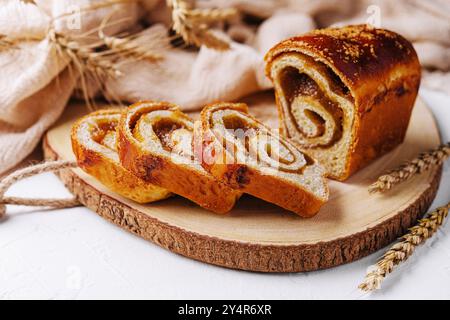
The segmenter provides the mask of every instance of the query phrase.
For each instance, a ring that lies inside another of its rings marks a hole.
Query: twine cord
[[[54,198],[49,198],[45,199],[41,198],[26,198],[10,196],[5,196],[5,194],[10,187],[17,182],[32,176],[47,172],[52,172],[64,169],[77,167],[77,163],[74,161],[53,161],[51,162],[47,162],[20,169],[3,178],[0,182],[0,218],[6,214],[6,205],[40,206],[54,208],[56,209],[73,207],[79,205],[79,201],[75,198],[66,199]]]

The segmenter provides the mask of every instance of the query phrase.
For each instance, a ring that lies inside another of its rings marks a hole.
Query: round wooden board
[[[176,253],[205,262],[231,268],[263,272],[300,272],[332,267],[361,258],[389,244],[406,231],[428,208],[436,195],[441,175],[441,168],[436,168],[417,177],[384,195],[369,195],[367,188],[379,175],[424,151],[437,146],[440,142],[439,133],[431,113],[422,102],[417,101],[405,143],[358,173],[345,183],[330,181],[331,199],[313,219],[304,219],[261,200],[245,195],[229,215],[218,215],[207,211],[184,199],[177,197],[147,205],[140,205],[111,192],[96,180],[79,169],[62,171],[59,175],[67,187],[80,199],[81,203],[117,225]],[[47,159],[74,159],[69,136],[72,122],[87,111],[85,106],[72,104],[58,123],[47,133],[44,143],[44,149]],[[250,99],[252,113],[274,126],[277,121],[276,111],[270,92]]]

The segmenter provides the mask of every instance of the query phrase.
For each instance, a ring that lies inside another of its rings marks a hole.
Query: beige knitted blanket
[[[107,78],[99,88],[98,82],[86,80],[90,96],[106,94],[108,98],[129,103],[143,99],[160,99],[177,103],[186,109],[194,109],[212,101],[223,100],[237,100],[249,94],[270,88],[270,84],[264,75],[263,55],[272,45],[284,39],[318,27],[358,23],[368,23],[397,31],[413,42],[418,52],[425,71],[424,85],[430,87],[450,92],[450,1],[446,0],[377,0],[197,0],[197,7],[236,7],[241,14],[241,19],[237,19],[227,27],[224,36],[230,38],[231,48],[227,51],[218,51],[202,47],[198,50],[188,50],[167,46],[157,49],[163,59],[157,63],[145,60],[120,63],[121,75],[116,78]],[[56,121],[63,111],[70,97],[80,91],[80,77],[69,63],[70,59],[56,50],[48,31],[80,38],[80,44],[87,45],[96,40],[98,28],[106,16],[112,16],[107,27],[108,35],[118,35],[131,30],[137,30],[145,34],[158,34],[164,37],[171,25],[171,16],[165,0],[130,0],[125,2],[118,0],[0,0],[0,173],[14,166],[28,155],[37,145],[46,129]],[[5,40],[15,42],[14,47],[10,48]],[[101,4],[110,2],[107,7]],[[92,10],[83,10],[93,6]]]

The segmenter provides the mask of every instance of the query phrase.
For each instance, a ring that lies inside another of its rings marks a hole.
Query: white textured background
[[[0,222],[0,298],[81,299],[105,298],[170,299],[271,299],[360,298],[364,299],[395,298],[427,299],[432,298],[450,298],[450,223],[446,224],[434,238],[418,249],[413,257],[385,281],[381,291],[370,294],[363,294],[356,289],[368,266],[374,263],[384,250],[378,252],[356,262],[331,269],[317,272],[293,274],[261,274],[231,270],[205,264],[171,253],[137,237],[104,220],[86,208],[46,211],[31,208],[8,207],[8,217]],[[36,196],[70,196],[56,177],[50,173],[18,183],[8,194]],[[431,106],[440,125],[443,141],[450,141],[450,97],[436,92],[422,91],[422,97]],[[450,166],[447,162],[439,193],[432,207],[446,204],[450,199]]]

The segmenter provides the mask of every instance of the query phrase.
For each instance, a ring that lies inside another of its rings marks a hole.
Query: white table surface
[[[415,299],[450,298],[450,223],[446,224],[435,237],[417,250],[413,257],[401,266],[384,282],[382,290],[371,294],[363,294],[357,288],[368,267],[380,257],[384,249],[356,262],[323,271],[291,274],[262,274],[231,270],[202,263],[174,254],[121,229],[83,207],[61,210],[46,210],[9,206],[7,218],[0,221],[0,298],[78,299],[113,298],[138,299],[327,299],[335,298],[342,299],[354,298],[358,299],[411,298]],[[45,174],[19,183],[12,188],[8,194],[17,195],[64,197],[70,195],[59,180],[53,174]],[[443,140],[450,141],[450,97],[440,93],[422,90],[421,96],[432,108],[440,125]],[[432,207],[446,204],[450,199],[450,165],[447,163],[438,195]]]

